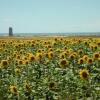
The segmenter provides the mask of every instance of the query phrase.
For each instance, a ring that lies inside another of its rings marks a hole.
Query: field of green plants
[[[59,37],[51,38],[53,37],[49,37],[45,38],[29,38],[25,39],[15,38],[0,38],[0,100],[100,100],[100,38],[93,38],[85,37],[87,38],[79,37],[70,37],[72,38],[64,37]]]

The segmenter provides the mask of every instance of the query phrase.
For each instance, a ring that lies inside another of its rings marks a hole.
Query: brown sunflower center
[[[89,75],[85,72],[82,73],[83,78],[87,78],[88,76]]]
[[[61,63],[61,65],[66,65],[66,60],[62,60]]]
[[[7,61],[3,61],[3,66],[6,66],[8,64]]]

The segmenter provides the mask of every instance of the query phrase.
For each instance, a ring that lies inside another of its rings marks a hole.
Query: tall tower
[[[13,36],[13,31],[12,27],[9,27],[9,36]]]

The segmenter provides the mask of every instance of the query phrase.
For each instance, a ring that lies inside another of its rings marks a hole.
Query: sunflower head
[[[51,45],[47,45],[47,48],[52,48],[52,46]]]
[[[28,60],[28,58],[26,57],[24,57],[24,60]]]
[[[15,71],[16,74],[20,74],[20,72],[21,72],[19,68],[16,68]]]
[[[18,60],[18,64],[21,65],[24,63],[23,60]]]
[[[42,53],[42,49],[38,49],[37,51],[38,53]]]
[[[53,52],[53,48],[49,48],[48,51],[49,52]]]
[[[87,62],[88,64],[92,64],[93,63],[93,59],[92,58],[88,58]]]
[[[55,89],[56,84],[54,83],[56,82],[50,82],[49,85],[49,89],[51,90]]]
[[[63,38],[60,38],[61,41],[63,41]]]
[[[80,78],[84,80],[88,79],[89,74],[88,70],[84,69],[82,69],[81,71],[80,69],[79,75],[80,73]]]
[[[92,48],[95,50],[97,50],[98,46],[96,45]]]
[[[33,62],[34,62],[36,58],[35,57],[34,55],[30,55],[29,58],[30,61]]]
[[[7,53],[9,51],[6,49],[3,51]]]
[[[24,63],[26,65],[30,64],[29,63],[29,60],[25,60]]]
[[[10,92],[17,95],[18,91],[17,92],[17,87],[15,86],[10,86]]]
[[[26,81],[24,84],[25,91],[28,91],[28,93],[31,89],[28,83]]]
[[[7,45],[4,43],[1,45],[4,47]]]
[[[78,54],[81,55],[83,54],[83,50],[79,49],[81,50],[78,50]]]
[[[8,60],[1,60],[1,65],[4,69],[5,68],[8,66]]]
[[[61,59],[64,59],[65,58],[65,54],[63,53],[61,53],[60,56]]]
[[[100,56],[99,53],[94,53],[93,56],[94,60],[98,60]]]
[[[87,61],[88,59],[88,55],[85,55],[82,57],[84,61]]]
[[[16,57],[18,55],[15,53],[13,53],[13,57]]]
[[[88,42],[86,41],[83,43],[86,45],[88,45]]]
[[[60,67],[62,68],[66,68],[68,66],[69,62],[65,59],[61,59],[60,62]]]
[[[53,39],[56,41],[58,41],[58,38]]]
[[[100,42],[98,42],[97,45],[100,46]]]
[[[67,50],[67,47],[65,45],[64,50]]]
[[[78,64],[83,64],[84,62],[83,58],[81,58],[78,60]]]
[[[66,56],[64,57],[66,57],[69,55],[65,52],[62,53]]]
[[[72,54],[69,56],[70,60],[74,60],[76,55]]]
[[[36,56],[37,59],[40,60],[42,59],[43,55],[42,53],[37,53]]]
[[[47,41],[44,41],[45,46],[47,43]]]
[[[22,57],[20,55],[16,55],[16,59],[20,59]]]
[[[48,58],[51,59],[55,56],[54,55],[52,51],[48,53]]]

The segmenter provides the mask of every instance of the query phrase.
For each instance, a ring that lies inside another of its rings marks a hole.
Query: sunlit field
[[[14,37],[16,38],[11,38],[7,37],[9,38],[0,38],[0,100],[100,100],[100,38],[86,37],[46,37],[20,38]]]

